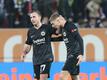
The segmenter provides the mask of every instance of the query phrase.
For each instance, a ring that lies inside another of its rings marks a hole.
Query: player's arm
[[[80,48],[80,52],[77,58],[78,60],[77,66],[78,65],[79,65],[83,58],[84,52],[83,40],[78,31],[78,30],[77,26],[72,23],[73,24],[69,24],[71,25],[65,27],[66,30],[70,31],[73,37],[73,39],[74,37],[76,41],[77,40],[79,44]]]
[[[77,58],[78,60],[77,65],[79,65],[83,59],[83,52],[84,54],[83,45],[83,40],[79,33],[77,33],[77,35],[75,37],[78,42],[80,46],[80,52]]]
[[[21,55],[21,61],[24,61],[26,54],[28,54],[31,49],[31,45],[25,44]]]
[[[83,40],[80,34],[79,33],[78,29],[76,25],[72,23],[69,24],[69,25],[64,28],[71,33],[73,38],[78,41],[80,48],[80,53],[78,54],[83,55],[84,51],[84,50],[83,46],[84,48],[83,44]]]
[[[21,54],[21,61],[24,61],[24,59],[27,53],[29,53],[30,49],[31,51],[31,46],[33,43],[33,42],[29,34],[31,32],[29,31],[28,30],[27,36],[27,40],[25,42],[25,46],[24,44],[23,50]]]
[[[84,53],[84,51],[83,46],[84,48],[83,44],[83,40],[79,33],[80,32],[77,32],[75,38],[78,42],[80,47],[80,55],[83,55]]]
[[[54,29],[53,27],[53,33],[51,37],[51,41],[63,41],[63,36],[62,38],[61,30],[59,29]]]
[[[53,28],[51,24],[49,24],[49,30],[48,31],[50,32],[51,36],[51,41],[63,41],[63,36],[62,38],[61,30],[59,29]]]
[[[84,48],[83,44],[83,40],[78,31],[77,26],[76,28],[75,24],[73,28],[71,28],[71,31],[76,41],[77,40],[78,41],[80,48],[80,52],[77,58],[78,60],[77,64],[78,66],[83,59]]]

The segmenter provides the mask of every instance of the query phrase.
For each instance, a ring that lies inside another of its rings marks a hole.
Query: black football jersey
[[[83,40],[78,31],[78,29],[76,25],[71,22],[66,22],[65,26],[63,27],[61,31],[63,32],[61,32],[63,36],[63,41],[64,41],[67,48],[67,57],[69,57],[71,55],[79,55],[79,54],[83,55],[84,51],[83,50]]]
[[[55,31],[51,26],[44,24],[38,29],[34,28],[34,27],[28,30],[27,38],[26,43],[26,44],[31,45],[33,45],[33,64],[41,64],[45,62],[52,61],[53,61],[53,56],[51,46],[51,36],[54,32]]]

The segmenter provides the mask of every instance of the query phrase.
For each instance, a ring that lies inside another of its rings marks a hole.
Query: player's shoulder
[[[33,27],[32,27],[28,29],[28,33],[30,33],[34,32],[35,28]]]
[[[65,25],[65,28],[69,29],[73,28],[71,29],[76,28],[78,27],[74,22],[68,21],[67,21]]]
[[[78,28],[78,25],[77,24],[73,22],[69,22],[69,26],[72,28]]]
[[[30,31],[34,30],[34,27],[32,27],[27,30]]]
[[[67,21],[65,25],[65,29],[71,32],[77,32],[78,30],[77,25],[74,23],[70,21]]]

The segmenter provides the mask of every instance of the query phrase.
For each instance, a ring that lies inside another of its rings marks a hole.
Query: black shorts
[[[70,55],[68,59],[67,57],[67,59],[62,70],[64,71],[68,71],[71,75],[78,75],[80,71],[80,69],[78,68],[80,68],[78,64],[78,66],[76,65],[78,61],[77,56],[73,55],[71,55],[71,57]]]
[[[41,64],[37,65],[33,65],[34,71],[34,78],[40,79],[40,74],[48,74],[48,79],[50,76],[50,70],[52,62],[48,62]]]

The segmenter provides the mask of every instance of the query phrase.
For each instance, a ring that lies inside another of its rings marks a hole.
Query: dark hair
[[[60,16],[61,15],[57,13],[59,12],[56,12],[52,14],[49,20],[50,22],[54,20]]]
[[[30,14],[35,12],[36,13],[40,16],[42,16],[39,10],[32,10],[30,13]]]

